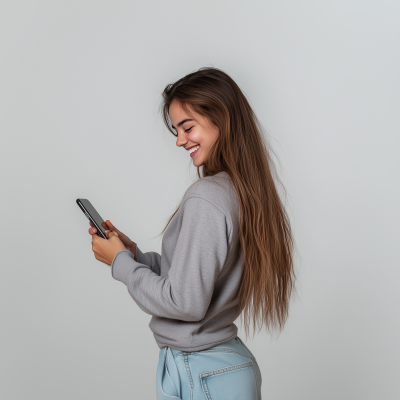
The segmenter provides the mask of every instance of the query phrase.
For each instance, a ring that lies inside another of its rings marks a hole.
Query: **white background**
[[[158,110],[164,86],[201,67],[214,66],[226,71],[242,88],[266,130],[279,160],[278,171],[288,193],[286,204],[292,222],[297,248],[298,296],[294,300],[284,333],[271,335],[263,331],[245,340],[259,362],[263,378],[262,393],[266,400],[400,399],[398,379],[400,364],[399,215],[400,7],[399,1],[283,1],[35,1],[0,1],[1,260],[0,299],[0,399],[155,399],[155,376],[159,350],[147,324],[151,317],[141,311],[122,284],[111,277],[110,268],[95,259],[91,249],[88,221],[74,201],[79,197],[89,199],[100,213],[139,244],[142,251],[161,251],[161,231],[189,185],[197,178],[188,153],[175,145],[175,138],[164,128]],[[243,341],[244,331],[238,322]]]

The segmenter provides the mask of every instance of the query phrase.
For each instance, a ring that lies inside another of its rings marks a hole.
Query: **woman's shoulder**
[[[184,196],[183,201],[191,197],[199,197],[211,203],[225,213],[230,214],[237,212],[239,206],[237,192],[233,183],[228,173],[224,171],[218,173],[215,175],[201,178],[194,182],[187,190]]]

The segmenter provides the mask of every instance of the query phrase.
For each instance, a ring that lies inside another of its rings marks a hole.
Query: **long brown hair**
[[[243,93],[233,79],[217,68],[202,68],[197,71],[189,74],[172,84],[168,84],[162,93],[163,99],[161,106],[163,119],[170,132],[177,136],[172,127],[169,117],[169,107],[173,100],[179,101],[184,109],[190,109],[206,118],[219,128],[218,138],[211,150],[206,161],[202,166],[202,177],[198,166],[197,171],[199,178],[211,176],[223,171],[228,173],[237,191],[240,205],[240,227],[239,240],[244,253],[244,267],[240,287],[238,292],[239,302],[237,317],[243,312],[246,337],[248,333],[250,317],[252,316],[253,328],[262,328],[263,324],[269,329],[277,326],[281,331],[287,319],[291,294],[294,289],[295,277],[293,262],[293,237],[288,216],[276,188],[275,180],[281,184],[269,151],[272,150],[263,134],[263,129]],[[163,233],[178,210],[179,206],[164,228]]]

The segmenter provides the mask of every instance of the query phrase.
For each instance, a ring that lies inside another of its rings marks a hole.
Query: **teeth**
[[[189,150],[189,152],[190,154],[197,150],[199,147],[200,146],[197,146]]]

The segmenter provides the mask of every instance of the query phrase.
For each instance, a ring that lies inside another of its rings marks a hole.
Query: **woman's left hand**
[[[92,228],[88,230],[92,237],[93,242],[92,245],[92,250],[94,253],[96,259],[110,266],[115,256],[118,252],[122,250],[126,250],[126,248],[122,242],[119,238],[117,232],[111,232],[110,230],[106,230],[105,233],[108,239],[104,239],[99,236],[95,233],[90,232]]]

